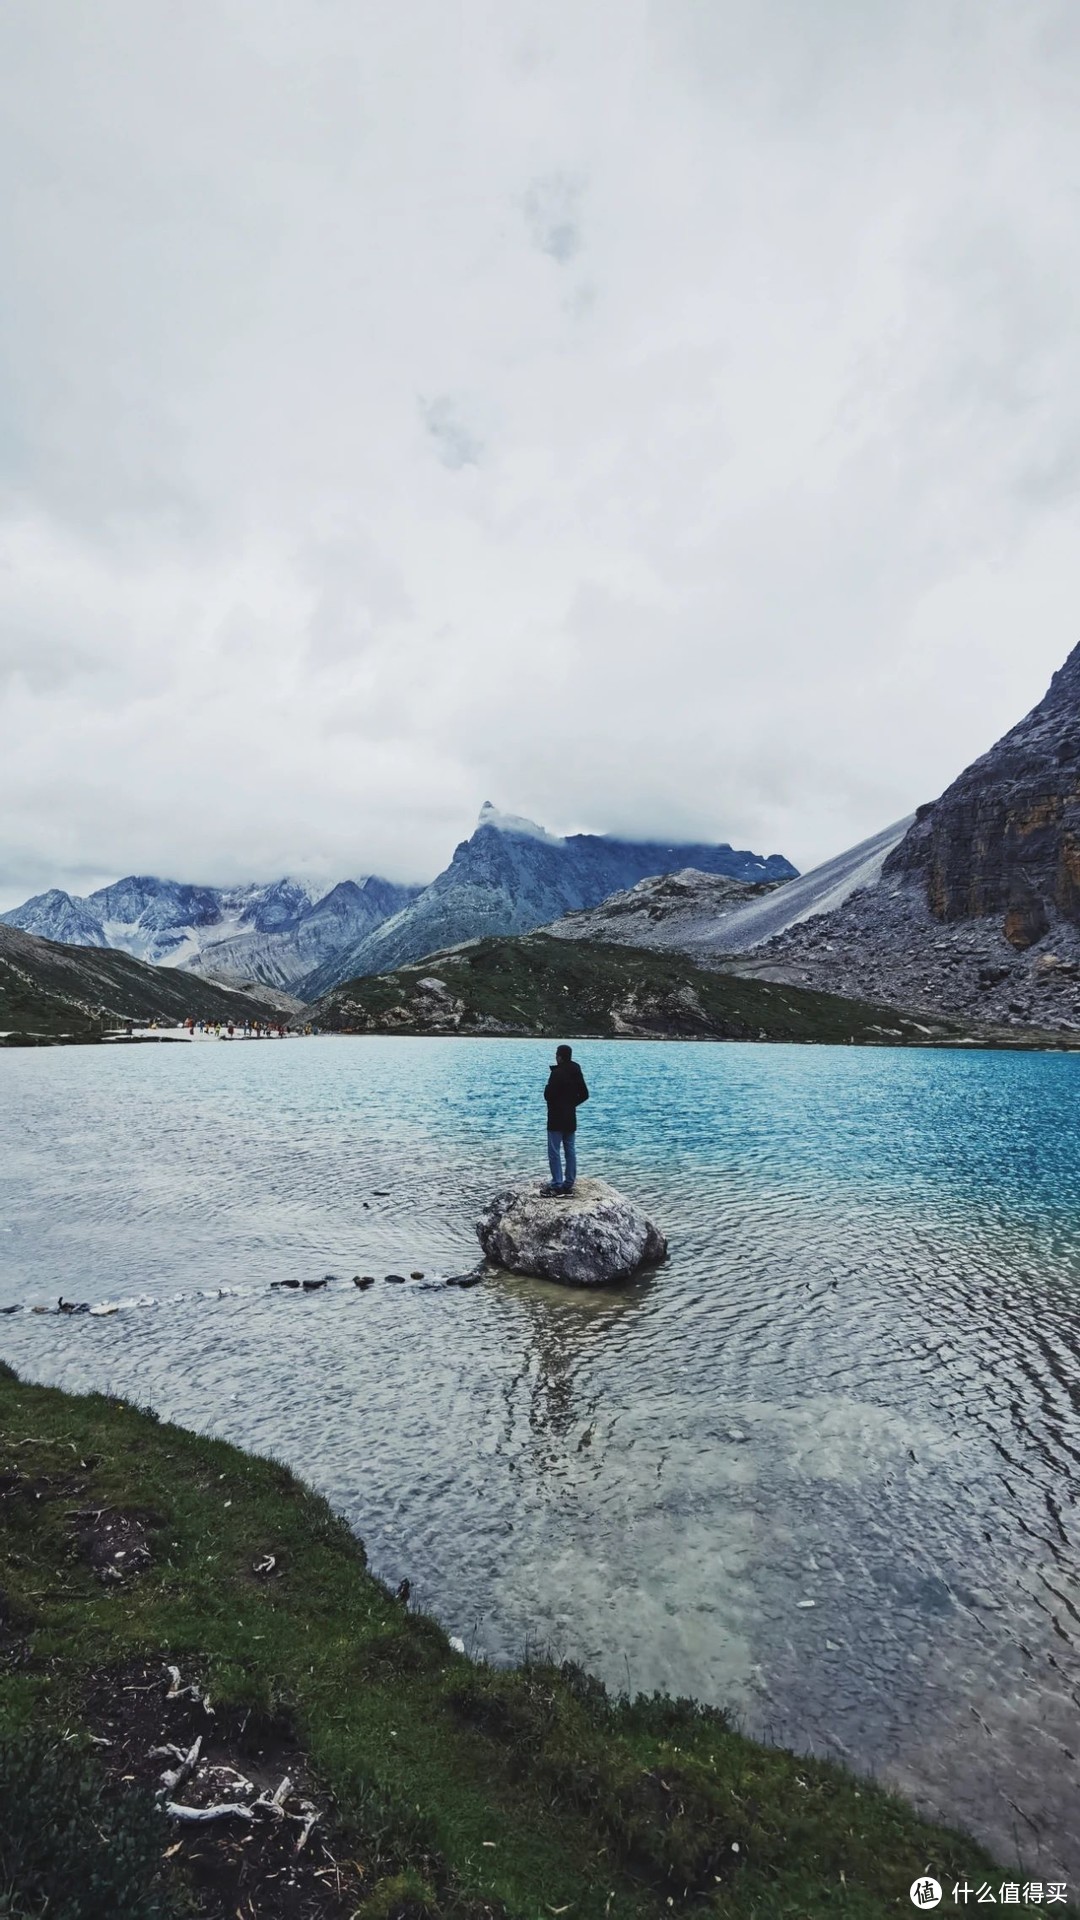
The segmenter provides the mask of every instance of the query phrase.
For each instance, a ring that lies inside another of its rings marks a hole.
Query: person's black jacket
[[[548,1110],[548,1131],[571,1133],[576,1132],[576,1108],[590,1097],[580,1066],[574,1061],[556,1063],[551,1069],[544,1095]]]

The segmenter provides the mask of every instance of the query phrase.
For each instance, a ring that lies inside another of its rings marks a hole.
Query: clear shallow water
[[[635,1192],[671,1235],[671,1260],[654,1279],[622,1291],[588,1296],[507,1277],[465,1292],[420,1284],[300,1295],[268,1291],[272,1279],[471,1266],[477,1208],[503,1180],[544,1175],[541,1091],[549,1047],[532,1042],[322,1039],[283,1043],[51,1050],[0,1054],[0,1303],[153,1296],[160,1304],[104,1318],[0,1317],[0,1354],[28,1375],[76,1389],[107,1386],[178,1420],[285,1458],[347,1514],[387,1579],[411,1578],[415,1599],[488,1655],[514,1659],[535,1642],[581,1660],[615,1686],[662,1687],[734,1705],[748,1731],[838,1757],[906,1789],[924,1808],[967,1825],[1034,1873],[1080,1881],[1080,1057],[624,1043],[578,1047],[594,1097],[582,1115],[581,1165]],[[226,1299],[197,1297],[221,1285],[251,1290]]]

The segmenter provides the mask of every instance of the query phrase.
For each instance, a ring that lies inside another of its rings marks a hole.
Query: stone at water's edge
[[[600,1179],[581,1179],[569,1198],[542,1195],[536,1188],[504,1190],[491,1201],[475,1228],[486,1259],[508,1270],[580,1286],[600,1285],[626,1279],[640,1267],[656,1265],[667,1257],[667,1239],[636,1203]]]

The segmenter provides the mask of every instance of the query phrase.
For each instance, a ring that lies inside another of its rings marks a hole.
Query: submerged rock
[[[638,1269],[660,1263],[667,1255],[666,1238],[635,1202],[600,1179],[579,1180],[571,1196],[546,1196],[531,1188],[503,1191],[492,1200],[475,1228],[487,1259],[508,1270],[580,1286],[601,1285],[629,1278]]]

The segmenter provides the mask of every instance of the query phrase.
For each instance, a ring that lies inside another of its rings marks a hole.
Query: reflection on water
[[[2,1318],[3,1355],[28,1374],[75,1388],[107,1385],[180,1420],[285,1458],[335,1502],[367,1540],[374,1565],[478,1648],[507,1659],[538,1643],[582,1660],[615,1686],[662,1687],[734,1704],[749,1731],[838,1756],[905,1787],[923,1806],[969,1825],[1032,1873],[1080,1880],[1077,1824],[1080,1651],[1080,1147],[1078,1057],[637,1044],[580,1046],[593,1096],[581,1127],[582,1165],[634,1190],[671,1235],[671,1261],[653,1280],[591,1296],[508,1277],[462,1293],[431,1278],[473,1263],[478,1207],[503,1180],[542,1174],[544,1046],[525,1042],[324,1039],[281,1046],[48,1051],[0,1055],[0,1301],[153,1297],[108,1319]],[[303,1295],[269,1291],[273,1279],[419,1269],[425,1281]]]

